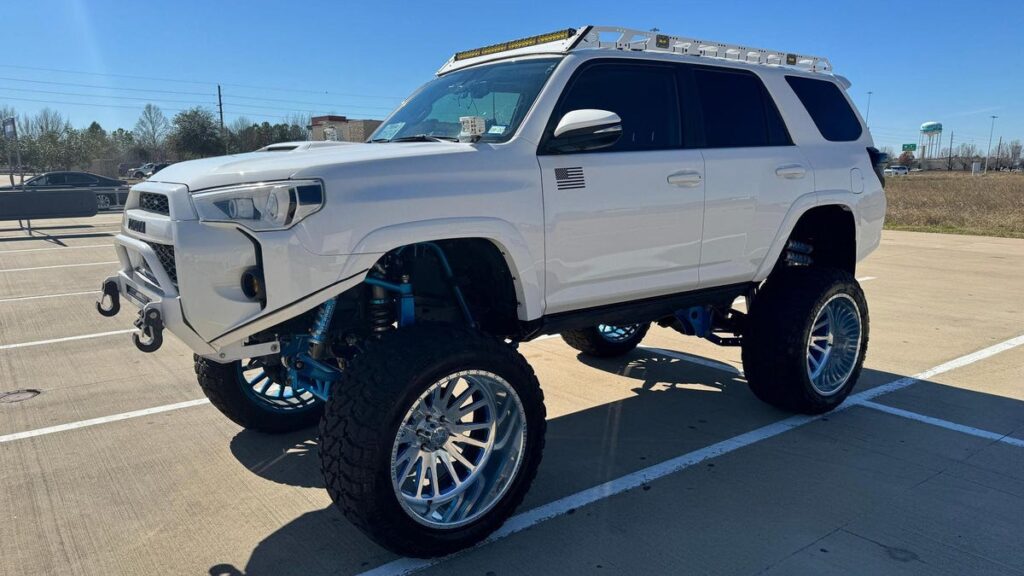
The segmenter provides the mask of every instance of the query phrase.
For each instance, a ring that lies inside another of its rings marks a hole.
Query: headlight
[[[192,196],[193,202],[201,221],[237,223],[254,231],[286,229],[319,210],[324,200],[322,183],[314,180],[288,180],[227,187],[199,193]]]

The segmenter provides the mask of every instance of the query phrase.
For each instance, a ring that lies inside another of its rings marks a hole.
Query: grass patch
[[[1024,173],[990,173],[984,176],[975,176],[959,172],[918,172],[907,176],[887,178],[886,193],[888,204],[885,227],[889,229],[1024,238]]]

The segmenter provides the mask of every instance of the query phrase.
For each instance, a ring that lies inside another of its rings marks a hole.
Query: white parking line
[[[876,279],[876,277],[872,276],[866,276],[857,278],[858,282],[865,282]]]
[[[62,297],[76,296],[90,294],[97,294],[101,292],[98,290],[92,290],[88,291],[42,295],[19,297],[0,299],[0,304],[14,302],[32,300],[53,298]]]
[[[74,264],[54,265],[50,266],[34,267],[10,269],[0,269],[0,273],[22,272],[39,270],[81,267],[104,265],[118,264],[118,261],[105,261],[103,262],[82,263]]]
[[[129,329],[81,335],[29,342],[0,345],[0,351],[27,347],[31,347],[70,341],[80,340],[104,337],[135,332],[135,328]]]
[[[717,457],[779,435],[822,417],[797,415],[637,471],[514,516],[493,534],[476,547],[483,546],[567,513],[578,508],[641,486],[654,480],[675,473],[711,458]],[[1024,334],[1017,337],[950,361],[915,375],[855,394],[836,409],[833,413],[858,405],[871,398],[906,387],[914,383],[973,363],[1024,344]],[[357,576],[399,576],[413,573],[438,564],[453,556],[431,559],[402,558],[362,573]]]
[[[980,429],[925,415],[878,403],[868,400],[860,400],[857,405],[869,408],[897,416],[970,435],[1024,448],[1024,440],[1019,439],[989,431]]]
[[[662,355],[688,362],[694,364],[728,372],[741,376],[744,374],[741,370],[729,364],[701,357],[683,353],[659,348],[641,346],[640,348],[646,350]]]
[[[3,443],[65,431],[73,430],[113,422],[145,416],[185,408],[207,404],[210,401],[204,398],[128,412],[70,423],[0,436],[0,443]]]
[[[67,246],[40,248],[9,250],[4,250],[0,251],[0,255],[17,253],[49,251],[85,249],[107,247],[113,247],[115,244],[97,244],[95,245]]]

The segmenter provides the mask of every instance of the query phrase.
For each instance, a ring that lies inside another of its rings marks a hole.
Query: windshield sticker
[[[390,140],[405,126],[405,122],[398,122],[389,124],[383,128],[382,128],[378,137],[381,138]]]
[[[507,126],[501,125],[494,125],[488,130],[487,134],[502,135],[505,131]]]

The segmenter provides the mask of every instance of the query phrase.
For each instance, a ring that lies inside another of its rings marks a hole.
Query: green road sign
[[[902,151],[912,151],[910,152],[916,151],[918,145],[914,144],[903,144],[902,147]]]

